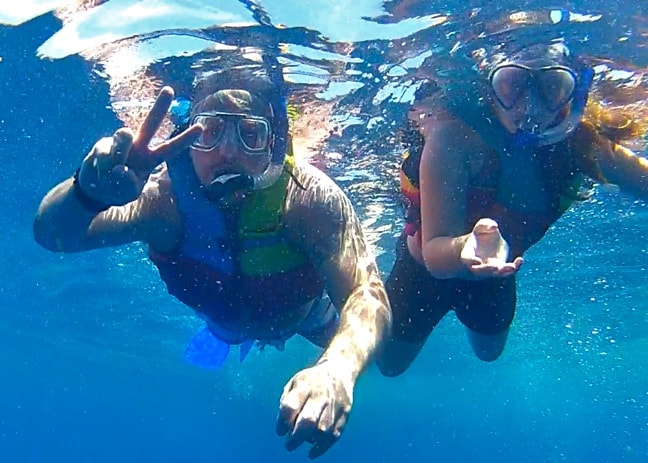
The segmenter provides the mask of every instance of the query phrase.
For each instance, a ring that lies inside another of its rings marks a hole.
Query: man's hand
[[[494,277],[506,277],[512,275],[518,271],[523,262],[521,257],[515,258],[512,262],[508,262],[509,246],[500,233],[498,225],[494,220],[486,218],[482,218],[475,225],[471,234],[465,244],[461,252],[461,259],[464,264],[470,271],[474,275],[481,278]]]
[[[135,134],[128,128],[122,128],[116,131],[113,136],[99,140],[83,161],[79,174],[79,185],[85,194],[103,204],[116,206],[123,205],[138,198],[149,176],[157,166],[184,151],[198,138],[202,131],[202,126],[194,125],[175,137],[153,148],[148,146],[161,125],[174,98],[174,91],[169,87],[164,87],[160,92],[151,110]]]
[[[285,446],[289,451],[293,451],[305,442],[312,444],[309,454],[309,458],[314,459],[326,452],[339,438],[347,421],[352,404],[354,383],[351,379],[344,376],[343,368],[336,368],[334,362],[327,361],[298,372],[285,386],[280,402],[280,407],[277,423],[277,433],[281,436],[287,435]]]

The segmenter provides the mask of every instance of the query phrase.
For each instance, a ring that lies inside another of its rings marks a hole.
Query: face
[[[541,133],[553,126],[562,118],[568,108],[564,107],[557,111],[552,111],[546,108],[539,100],[538,96],[531,91],[527,91],[510,109],[505,109],[496,101],[493,103],[496,115],[501,123],[509,133],[513,134],[519,131],[527,133]]]
[[[192,119],[192,123],[198,123],[203,126],[203,135],[190,147],[190,154],[197,177],[204,186],[209,186],[213,180],[222,175],[229,174],[241,174],[255,176],[262,174],[269,164],[271,145],[271,132],[270,123],[267,118],[256,116],[244,117],[251,112],[226,102],[207,99],[204,103],[200,104]]]

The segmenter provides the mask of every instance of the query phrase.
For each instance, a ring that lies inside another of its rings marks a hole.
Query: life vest
[[[447,104],[448,110],[474,130],[491,149],[492,159],[471,180],[466,191],[467,213],[465,232],[469,232],[479,218],[489,217],[497,221],[502,234],[509,244],[512,256],[518,256],[542,238],[550,226],[580,197],[585,176],[576,166],[572,151],[578,142],[575,135],[562,142],[537,148],[513,145],[505,129],[498,124],[493,114],[482,104],[459,99],[459,103]],[[405,233],[412,236],[421,228],[419,174],[422,146],[417,150],[405,150],[400,170],[401,191],[407,200],[407,209]],[[523,200],[519,199],[520,193],[530,193]]]
[[[294,157],[290,151],[287,156],[284,171],[278,180],[271,187],[249,193],[235,212],[225,210],[211,203],[202,192],[200,183],[195,174],[189,155],[181,155],[167,163],[175,200],[183,221],[183,236],[179,247],[171,253],[161,254],[149,249],[149,256],[158,269],[169,293],[214,323],[225,325],[240,319],[242,312],[253,312],[256,319],[262,323],[263,317],[276,318],[278,313],[287,312],[322,295],[324,283],[305,254],[289,243],[283,225],[283,216],[287,190],[294,166]]]

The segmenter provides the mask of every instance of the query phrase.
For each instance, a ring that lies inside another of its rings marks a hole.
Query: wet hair
[[[563,42],[555,42],[548,44],[539,44],[533,45],[523,48],[511,55],[508,61],[517,62],[526,62],[540,60],[544,60],[568,66],[573,65],[573,58],[569,49]]]
[[[485,52],[474,52],[472,56],[476,63],[478,69],[485,77],[496,67],[504,63],[527,63],[537,61],[544,61],[561,65],[571,68],[576,72],[578,65],[577,61],[566,44],[560,41],[535,44],[522,47],[515,50],[499,51],[488,56]]]
[[[203,106],[208,103],[214,103],[220,106],[232,106],[243,111],[252,111],[253,114],[268,117],[271,121],[278,112],[272,107],[277,104],[285,104],[284,97],[279,93],[279,89],[274,85],[261,65],[254,64],[235,67],[212,73],[197,80],[194,86],[192,102],[192,113],[196,113]]]
[[[242,89],[223,89],[210,94],[198,102],[194,107],[192,113],[196,114],[203,111],[205,106],[213,107],[227,111],[233,111],[265,117],[272,121],[274,115],[270,103],[261,96]]]

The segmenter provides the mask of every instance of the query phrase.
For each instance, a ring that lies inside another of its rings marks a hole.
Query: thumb
[[[158,145],[152,152],[153,158],[157,164],[171,160],[188,149],[201,135],[204,129],[201,124],[194,124],[172,138]]]
[[[125,160],[128,156],[132,146],[132,133],[127,129],[119,129],[114,133],[112,137],[106,137],[101,139],[95,144],[91,153],[86,159],[90,161],[93,168],[97,170],[97,175],[101,176],[106,174],[116,166],[125,163]]]

